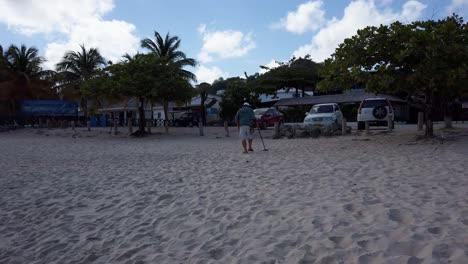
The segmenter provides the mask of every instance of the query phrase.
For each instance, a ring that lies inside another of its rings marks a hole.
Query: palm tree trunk
[[[138,109],[139,113],[139,131],[140,133],[144,133],[145,131],[145,113],[144,104],[145,106],[144,98],[140,96],[139,99],[139,105]]]

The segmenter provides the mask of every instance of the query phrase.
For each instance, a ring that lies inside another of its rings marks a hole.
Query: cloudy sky
[[[416,20],[438,19],[446,17],[454,12],[466,18],[468,14],[468,0],[327,0],[306,1],[292,0],[222,0],[83,0],[0,0],[0,45],[6,47],[13,43],[17,45],[24,44],[37,47],[47,60],[46,67],[53,68],[67,50],[78,50],[78,45],[84,43],[86,47],[97,47],[106,59],[114,61],[120,60],[122,54],[142,51],[139,45],[141,39],[149,37],[154,38],[154,30],[164,34],[178,35],[182,40],[181,49],[190,57],[195,58],[199,65],[193,70],[197,75],[199,82],[211,82],[217,78],[243,75],[244,71],[250,74],[260,71],[259,65],[273,66],[275,61],[286,61],[294,55],[298,57],[309,54],[314,61],[320,62],[327,58],[344,39],[355,34],[357,29],[372,25],[388,24],[397,20],[406,23]]]

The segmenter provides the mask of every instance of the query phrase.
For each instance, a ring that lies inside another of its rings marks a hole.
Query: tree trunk
[[[449,102],[445,102],[443,108],[444,106],[444,118],[445,128],[453,128],[452,122],[453,118],[453,115],[452,110],[450,106]]]
[[[428,137],[432,137],[434,136],[433,129],[432,115],[433,107],[433,103],[432,92],[426,92],[425,109],[425,136]]]
[[[169,132],[169,124],[168,107],[168,102],[163,102],[164,118],[164,125],[166,134],[170,133]]]
[[[201,120],[204,126],[205,124],[206,126],[206,113],[205,104],[206,98],[205,94],[201,94]]]
[[[230,137],[229,132],[228,121],[224,121],[224,128],[226,133],[226,137]]]
[[[145,114],[144,103],[144,99],[143,97],[139,97],[139,105],[138,109],[139,113],[139,132],[144,133],[145,133]]]
[[[81,102],[80,102],[82,109],[83,115],[86,121],[88,121],[88,117],[87,104],[87,100],[83,98],[81,98]]]

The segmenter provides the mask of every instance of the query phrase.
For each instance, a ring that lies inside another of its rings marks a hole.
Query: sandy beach
[[[393,133],[375,130],[371,135],[354,132],[347,136],[298,139],[271,139],[272,131],[262,131],[268,151],[261,151],[262,146],[257,133],[253,153],[243,155],[233,127],[230,138],[226,138],[222,128],[210,127],[201,138],[196,127],[171,129],[171,135],[156,134],[143,138],[107,135],[107,129],[96,132],[53,130],[29,129],[0,133],[0,263],[263,263],[267,264],[284,263],[468,263],[468,124],[445,134],[445,142],[416,140],[416,126],[397,126]]]

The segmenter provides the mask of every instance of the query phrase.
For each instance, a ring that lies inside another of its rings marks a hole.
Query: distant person
[[[255,123],[255,115],[249,103],[245,102],[242,107],[238,111],[236,114],[235,119],[239,132],[239,137],[241,141],[244,150],[244,154],[248,153],[248,151],[253,151],[252,147],[253,139],[253,127]]]

